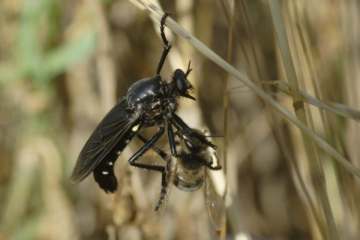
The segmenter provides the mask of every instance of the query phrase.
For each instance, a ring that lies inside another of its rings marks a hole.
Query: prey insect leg
[[[202,161],[201,161],[203,165],[207,167],[208,169],[213,170],[220,170],[223,168],[219,165],[215,166],[212,166],[212,162]]]
[[[176,145],[175,141],[174,132],[172,126],[173,125],[169,122],[168,121],[167,128],[168,137],[171,153],[174,157],[177,157]]]
[[[171,121],[180,134],[181,134],[190,138],[194,138],[198,140],[204,144],[214,149],[216,148],[216,145],[207,140],[205,136],[195,131],[186,124],[178,115],[174,113],[172,116],[173,116],[172,121]]]
[[[160,73],[166,58],[171,48],[171,44],[168,41],[165,35],[164,28],[165,22],[168,15],[166,12],[162,17],[160,27],[160,33],[162,40],[164,44],[163,51],[159,62],[157,68],[156,74],[159,75]]]

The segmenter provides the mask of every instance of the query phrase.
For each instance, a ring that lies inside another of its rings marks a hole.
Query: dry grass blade
[[[261,89],[250,80],[246,73],[241,72],[231,65],[200,41],[189,33],[175,22],[172,18],[167,18],[166,26],[174,32],[188,41],[196,49],[210,60],[226,71],[252,90],[263,100],[275,110],[284,118],[296,126],[305,134],[309,137],[325,152],[331,156],[342,166],[349,172],[360,178],[360,170],[354,166],[319,135],[310,129],[295,117],[292,113],[277,102],[268,94]],[[130,2],[137,2],[136,6],[141,5],[159,22],[164,13],[156,6],[149,1],[141,0],[133,0]]]
[[[309,94],[303,90],[298,90],[301,100],[311,105],[320,109],[325,110],[343,117],[357,121],[360,121],[360,110],[355,109],[346,105],[336,102],[329,102],[323,101]],[[283,93],[292,96],[292,91],[289,85],[285,81],[281,80],[276,80],[271,82],[265,81],[261,82],[262,85],[272,85],[274,86]],[[242,86],[238,87],[232,87],[226,92],[229,94],[233,93],[234,91],[238,92],[239,89],[245,88],[244,92],[247,91],[246,86]]]
[[[287,86],[291,91],[292,95],[295,93],[294,99],[298,98],[299,100],[303,100],[316,107],[333,112],[341,116],[346,117],[357,120],[360,120],[360,111],[356,110],[344,105],[336,103],[326,103],[314,97],[299,89],[298,85],[295,80],[296,76],[293,64],[291,64],[291,59],[288,45],[285,38],[278,35],[285,36],[285,31],[282,22],[278,17],[280,14],[278,9],[279,7],[277,1],[270,2],[271,9],[274,14],[274,20],[275,28],[277,31],[278,38],[281,49],[284,53],[283,55],[285,60],[283,64],[287,64],[288,76],[291,86]],[[281,83],[285,84],[287,83],[282,81]],[[291,89],[295,87],[295,90]]]
[[[295,69],[295,67],[300,60],[299,56],[301,51],[299,47],[290,48],[291,44],[296,42],[296,32],[294,29],[294,24],[289,20],[290,18],[285,19],[289,14],[285,10],[286,6],[291,6],[291,4],[288,5],[277,0],[269,1],[269,5],[278,46],[287,81],[289,82],[289,88],[292,98],[295,113],[299,120],[311,129],[315,129],[314,115],[310,111],[306,111],[305,107],[303,103],[304,99],[300,91],[301,86],[305,86],[304,75],[306,71],[306,66]],[[323,162],[318,148],[314,147],[307,137],[303,132],[302,136],[306,154],[306,161],[308,161],[312,169],[325,179],[325,184],[320,183],[315,186],[316,192],[315,196],[319,202],[318,206],[323,212],[326,223],[325,239],[338,239],[338,233],[333,209],[331,207],[330,192],[326,184],[329,180],[328,175],[329,169],[334,170],[334,165],[329,162]],[[323,117],[321,122],[326,126],[326,121]]]
[[[360,111],[340,103],[330,102],[321,101],[321,100],[313,96],[302,90],[299,90],[298,92],[302,98],[303,101],[314,106],[319,108],[336,114],[340,116],[358,121],[360,121]],[[291,95],[292,92],[290,88],[286,82],[282,81],[277,81],[273,84],[276,84],[279,90],[286,94]]]
[[[330,102],[328,103],[320,100],[303,91],[300,91],[300,94],[304,101],[308,103],[321,109],[326,110],[330,112],[332,112],[346,118],[352,119],[358,121],[360,121],[360,111],[339,103],[334,103]]]

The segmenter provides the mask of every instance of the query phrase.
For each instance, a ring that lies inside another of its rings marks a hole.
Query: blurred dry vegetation
[[[356,109],[360,109],[360,3],[356,0],[295,0],[291,1],[269,0],[187,0],[163,1],[159,3],[164,10],[171,13],[175,21],[242,72],[284,108],[290,110],[311,132],[320,135],[329,145],[329,149],[321,149],[311,136],[282,118],[269,104],[202,55],[184,39],[172,34],[173,49],[163,72],[164,77],[169,78],[175,67],[185,68],[190,59],[194,69],[189,78],[196,87],[197,102],[182,101],[179,113],[190,126],[209,130],[219,148],[218,154],[225,171],[228,187],[225,216],[226,220],[218,230],[208,217],[203,191],[188,193],[172,188],[165,207],[159,214],[153,211],[160,192],[160,175],[129,167],[126,160],[140,143],[135,140],[120,157],[116,165],[120,187],[114,195],[102,193],[91,176],[77,186],[69,182],[69,176],[81,147],[102,116],[125,94],[128,86],[138,79],[153,75],[162,50],[157,23],[152,21],[147,12],[127,0],[0,0],[0,240],[21,240],[40,239],[44,240],[109,239],[234,239],[239,240],[278,239],[360,239],[360,198],[359,181],[356,176],[360,163],[360,142],[359,113]],[[149,153],[146,158],[157,162],[156,155]],[[169,150],[164,142],[160,147]],[[333,150],[341,157],[334,157]]]

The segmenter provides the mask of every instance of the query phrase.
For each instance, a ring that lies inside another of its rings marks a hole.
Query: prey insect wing
[[[216,232],[220,232],[223,227],[225,219],[226,210],[224,201],[222,197],[215,188],[211,178],[210,177],[210,172],[206,171],[205,176],[206,180],[205,183],[204,196],[206,204],[207,212],[208,212],[209,220]]]
[[[204,187],[205,203],[209,218],[209,220],[217,232],[222,230],[225,217],[225,205],[222,197],[226,187],[224,186],[225,180],[222,171],[217,171],[222,169],[219,162],[215,149],[215,145],[206,139],[204,133],[196,129],[190,129],[190,131],[180,134],[183,139],[185,150],[187,149],[187,152],[183,153],[179,161],[182,171],[177,171],[176,179],[178,179],[178,184],[174,183],[179,188],[186,191],[193,191],[203,186]]]
[[[77,182],[82,180],[93,171],[95,179],[100,186],[106,191],[112,191],[116,190],[116,179],[114,175],[113,166],[117,158],[118,152],[123,150],[127,144],[134,136],[139,129],[134,130],[133,128],[138,124],[138,117],[134,114],[127,112],[127,101],[124,99],[114,106],[98,125],[85,144],[79,156],[71,177],[73,181]]]

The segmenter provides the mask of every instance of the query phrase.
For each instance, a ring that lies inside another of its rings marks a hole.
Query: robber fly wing
[[[81,151],[71,177],[72,181],[77,182],[82,180],[98,167],[105,164],[105,160],[111,167],[116,160],[118,151],[122,151],[130,140],[135,135],[136,131],[134,128],[138,124],[138,116],[127,111],[127,103],[125,99],[123,99],[111,109],[98,125],[85,144]],[[104,175],[108,175],[110,172],[103,172]]]

